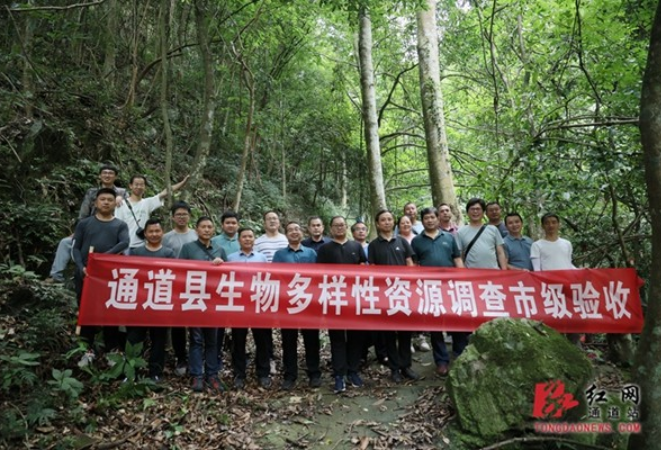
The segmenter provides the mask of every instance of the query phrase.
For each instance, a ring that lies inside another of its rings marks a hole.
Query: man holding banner
[[[404,239],[394,233],[395,219],[393,214],[388,210],[381,210],[376,215],[375,220],[378,236],[369,244],[368,251],[369,265],[380,265],[413,266],[413,257],[414,253],[409,243]],[[391,370],[391,379],[396,383],[403,383],[403,377],[413,380],[419,379],[419,375],[411,369],[411,345],[412,331],[384,331],[389,366]]]

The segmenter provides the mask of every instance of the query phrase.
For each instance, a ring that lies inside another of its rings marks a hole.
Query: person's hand
[[[218,257],[212,261],[213,266],[214,265],[219,265],[223,263],[224,262],[222,258]]]

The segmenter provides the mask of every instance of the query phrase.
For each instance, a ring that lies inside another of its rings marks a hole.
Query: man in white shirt
[[[129,248],[136,248],[144,245],[144,239],[136,234],[139,228],[141,230],[153,211],[159,208],[163,205],[163,200],[167,194],[166,189],[152,197],[144,198],[147,182],[145,175],[135,175],[130,180],[129,187],[131,194],[116,210],[116,217],[123,221],[128,225],[130,238],[131,239]],[[189,180],[187,175],[182,181],[172,186],[172,192],[178,191]]]
[[[268,262],[271,262],[276,251],[288,247],[288,242],[287,237],[279,231],[280,227],[280,219],[278,213],[274,211],[268,211],[263,215],[265,233],[255,240],[254,246],[256,251],[265,255]]]
[[[545,233],[545,237],[533,243],[531,247],[531,259],[534,271],[546,270],[569,270],[576,269],[572,262],[572,256],[573,250],[570,241],[559,237],[560,223],[559,217],[553,213],[545,213],[540,220]],[[576,345],[580,345],[580,334],[576,333],[565,334],[569,340]]]
[[[545,237],[533,243],[531,247],[531,258],[534,271],[547,270],[569,270],[577,268],[572,264],[572,244],[567,240],[559,237],[560,223],[559,217],[556,214],[548,213],[542,216],[541,223],[545,233]]]

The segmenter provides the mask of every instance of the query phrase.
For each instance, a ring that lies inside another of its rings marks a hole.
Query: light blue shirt
[[[264,254],[254,251],[249,254],[247,254],[242,251],[238,251],[229,255],[227,258],[227,262],[255,263],[268,263],[266,256]]]

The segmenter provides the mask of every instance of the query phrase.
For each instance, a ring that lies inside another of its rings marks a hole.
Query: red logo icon
[[[533,410],[533,417],[541,419],[556,418],[562,417],[566,411],[579,405],[579,403],[571,393],[565,392],[565,384],[560,380],[553,380],[536,384],[535,389],[535,394]]]

